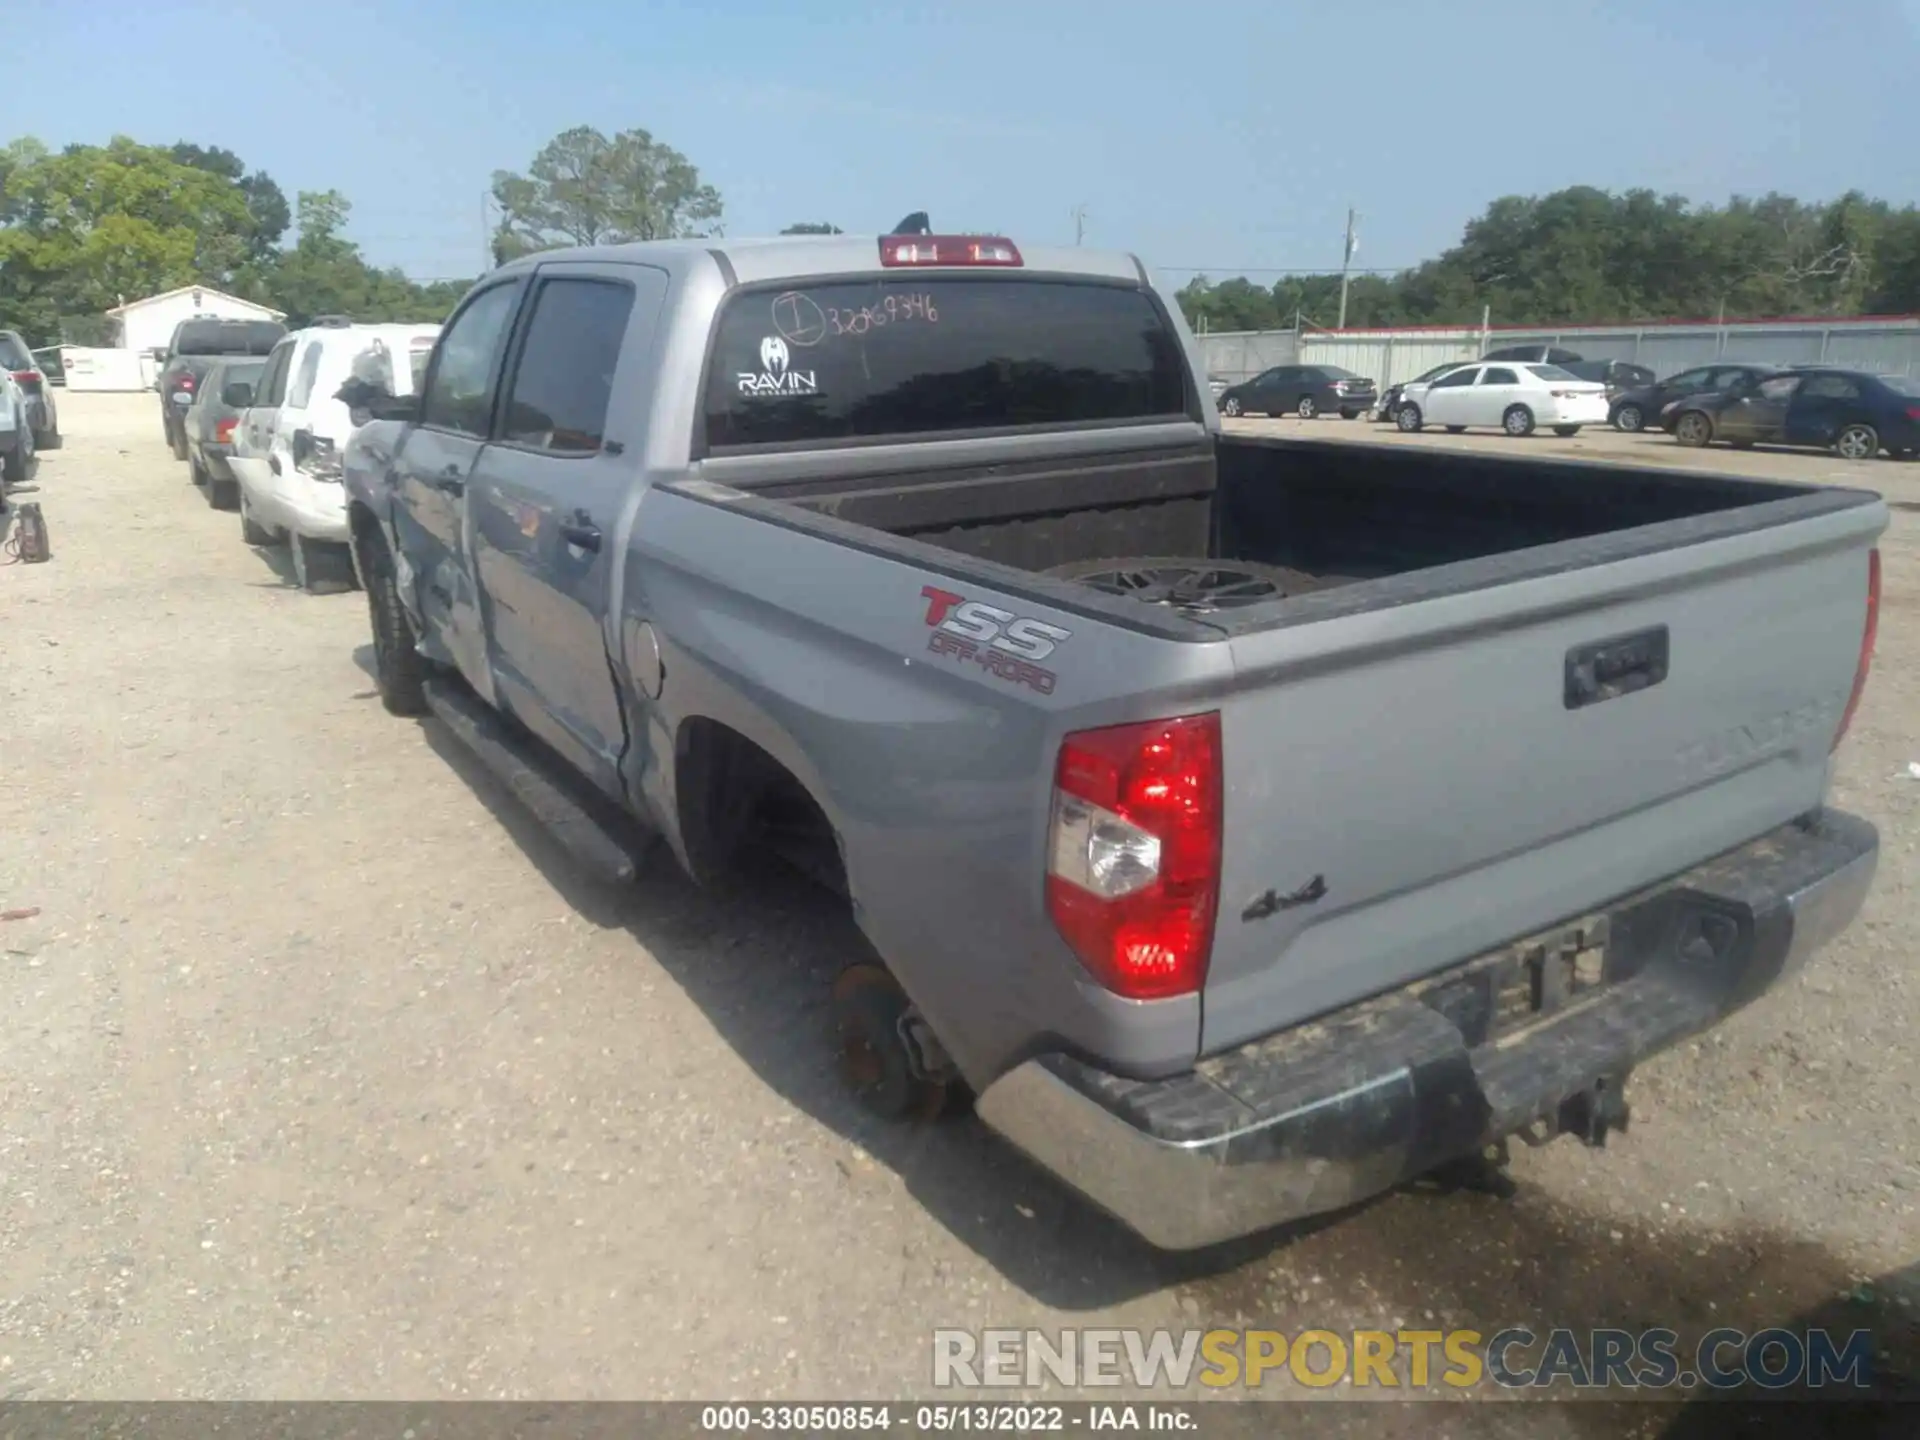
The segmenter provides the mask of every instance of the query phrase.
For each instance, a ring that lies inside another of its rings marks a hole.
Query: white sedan
[[[1556,365],[1541,363],[1478,364],[1468,363],[1425,385],[1407,387],[1394,419],[1401,431],[1416,432],[1427,424],[1440,424],[1455,434],[1472,426],[1497,427],[1516,437],[1530,435],[1538,425],[1549,425],[1557,435],[1572,436],[1585,424],[1604,424],[1609,417],[1605,385],[1584,381]]]

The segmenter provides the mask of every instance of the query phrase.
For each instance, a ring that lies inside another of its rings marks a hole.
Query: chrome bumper
[[[1782,828],[1606,910],[1604,978],[1600,986],[1497,1044],[1474,1037],[1454,1002],[1475,962],[1203,1063],[1185,1075],[1151,1082],[1112,1076],[1065,1055],[1042,1055],[1005,1074],[980,1095],[976,1112],[992,1129],[1155,1245],[1172,1251],[1197,1248],[1355,1203],[1543,1119],[1552,1124],[1568,1101],[1624,1076],[1632,1065],[1717,1022],[1796,970],[1855,918],[1872,883],[1878,856],[1877,833],[1869,822],[1830,809]]]

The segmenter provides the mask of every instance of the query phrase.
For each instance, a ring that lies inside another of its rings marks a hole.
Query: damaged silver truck
[[[1756,998],[1852,921],[1875,873],[1875,829],[1824,804],[1834,754],[1861,698],[1874,638],[1885,505],[1871,492],[1483,453],[1224,435],[1178,306],[1133,256],[926,234],[659,243],[534,254],[484,276],[446,324],[418,399],[393,401],[347,453],[354,554],[370,604],[381,695],[396,714],[434,713],[595,873],[615,882],[665,854],[702,882],[763,843],[845,895],[872,953],[851,956],[834,992],[849,1076],[878,1111],[929,1117],[964,1096],[986,1124],[1159,1247],[1194,1248],[1344,1205],[1445,1166],[1486,1162],[1512,1138],[1602,1141],[1627,1118],[1624,1084],[1636,1063]]]

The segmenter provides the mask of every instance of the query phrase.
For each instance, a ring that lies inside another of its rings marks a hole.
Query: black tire
[[[427,713],[424,686],[430,667],[416,648],[415,639],[400,598],[394,562],[384,537],[375,530],[362,531],[357,542],[368,602],[375,656],[376,681],[384,707],[394,715],[412,717]]]
[[[237,507],[240,517],[243,543],[253,546],[267,547],[285,543],[286,537],[283,533],[275,531],[259,524],[253,518],[243,490],[239,494]]]
[[[1464,425],[1455,425],[1451,424],[1444,427],[1449,434],[1455,434],[1464,433],[1468,427]]]
[[[295,586],[310,594],[336,594],[353,590],[357,584],[350,553],[345,545],[314,540],[290,531],[288,541]]]
[[[1517,404],[1509,407],[1503,414],[1501,425],[1504,432],[1515,438],[1525,438],[1533,433],[1536,423],[1534,415],[1529,406]]]
[[[1875,459],[1882,445],[1877,431],[1872,425],[1856,422],[1844,425],[1835,439],[1834,452],[1842,458],[1857,461]]]
[[[1317,404],[1311,395],[1302,395],[1296,404],[1295,413],[1301,420],[1311,420],[1317,418],[1318,413]]]
[[[42,434],[36,434],[35,445],[38,451],[52,451],[62,449],[64,442],[64,436],[56,429]]]
[[[168,431],[168,443],[174,458],[183,461],[188,460],[189,454],[186,440],[183,432],[170,427]]]
[[[1353,420],[1359,415],[1360,411],[1350,408],[1343,408],[1339,411],[1340,417],[1344,420]]]
[[[239,507],[239,489],[238,482],[234,480],[210,480],[205,491],[210,508],[223,511],[236,511]]]
[[[1236,397],[1227,397],[1219,407],[1222,414],[1231,418],[1237,418],[1242,414],[1243,408],[1240,400]]]
[[[944,1112],[950,1099],[948,1086],[917,1076],[898,1029],[911,1004],[892,976],[882,965],[866,962],[846,966],[833,988],[833,1005],[842,1073],[864,1108],[884,1119],[895,1121],[933,1120]]]
[[[1393,417],[1396,428],[1405,433],[1417,433],[1423,428],[1424,418],[1419,406],[1411,402],[1407,402],[1398,407]]]
[[[30,429],[23,426],[16,431],[17,438],[14,449],[8,452],[0,464],[0,484],[15,486],[24,484],[31,478],[35,465],[35,453]]]
[[[1645,428],[1645,413],[1639,405],[1630,403],[1620,406],[1613,415],[1612,422],[1615,428],[1627,433],[1638,433]]]
[[[189,468],[189,478],[192,484],[199,487],[206,488],[210,483],[210,478],[198,458],[190,453],[188,458]]]
[[[1710,444],[1714,435],[1713,419],[1703,411],[1688,410],[1675,417],[1673,433],[1678,444],[1691,448],[1703,448]]]
[[[1567,425],[1554,425],[1553,430],[1555,435],[1563,437],[1570,437],[1576,435],[1583,426],[1576,424],[1569,424]]]

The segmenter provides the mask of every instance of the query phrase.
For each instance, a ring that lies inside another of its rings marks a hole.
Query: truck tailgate
[[[1698,543],[1681,542],[1606,564],[1583,564],[1575,541],[1557,573],[1232,638],[1235,689],[1220,705],[1227,788],[1220,912],[1204,1000],[1203,1053],[1235,1046],[1559,922],[1731,848],[1819,804],[1833,741],[1853,687],[1866,617],[1871,543],[1887,521],[1884,505],[1867,504]]]

